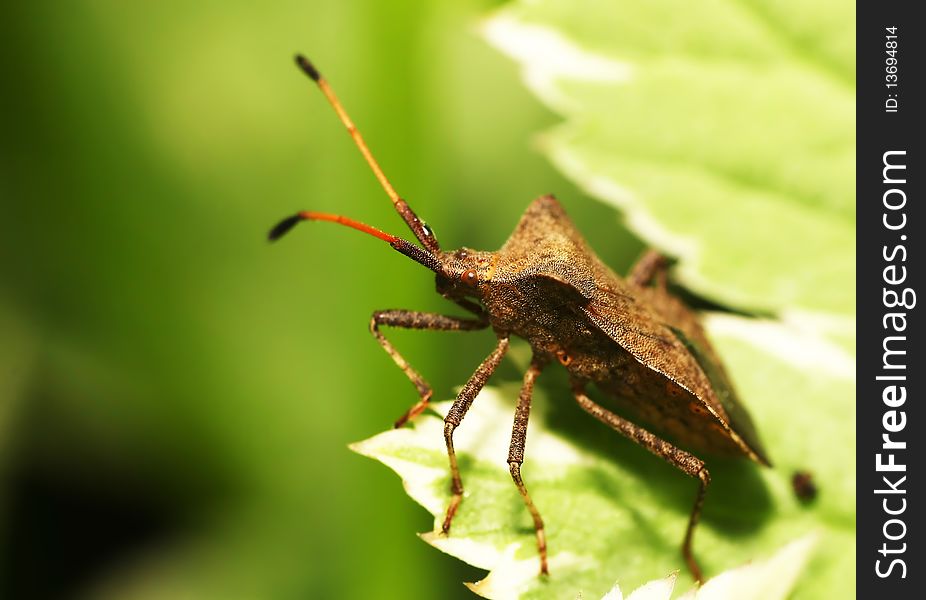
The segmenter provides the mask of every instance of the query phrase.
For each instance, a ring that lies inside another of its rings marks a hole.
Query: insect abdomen
[[[655,371],[640,366],[628,368],[606,380],[595,382],[601,390],[616,400],[620,412],[632,420],[655,430],[664,432],[684,447],[694,451],[702,451],[718,455],[749,455],[731,434],[721,419],[710,411],[702,401],[670,379]]]

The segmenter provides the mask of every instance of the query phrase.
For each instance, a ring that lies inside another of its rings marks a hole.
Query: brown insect
[[[795,471],[792,475],[791,483],[793,491],[800,502],[807,504],[815,500],[818,493],[817,487],[814,481],[813,475],[808,471]]]
[[[297,65],[315,81],[334,108],[397,210],[421,246],[340,215],[303,211],[281,221],[268,235],[274,241],[302,220],[333,221],[373,235],[435,273],[438,293],[475,315],[468,318],[403,310],[374,311],[370,324],[371,333],[413,383],[420,398],[395,424],[398,428],[427,408],[433,390],[382,334],[380,326],[447,331],[467,331],[491,328],[497,336],[496,346],[463,387],[445,418],[444,434],[452,477],[451,498],[441,530],[448,533],[464,492],[453,444],[454,432],[507,351],[511,335],[528,340],[534,355],[524,378],[515,414],[508,460],[511,475],[533,519],[542,574],[548,573],[544,523],[520,475],[535,378],[551,363],[558,362],[569,371],[574,399],[592,416],[700,482],[682,545],[682,553],[695,579],[702,582],[702,573],[692,554],[692,538],[711,477],[702,460],[631,421],[602,407],[585,393],[588,383],[615,399],[623,413],[660,430],[688,449],[715,454],[743,456],[763,465],[770,465],[750,417],[739,401],[695,314],[666,289],[666,260],[650,250],[622,280],[594,254],[553,196],[541,196],[530,205],[507,242],[497,253],[463,249],[442,251],[433,233],[394,190],[325,79],[304,57],[297,56]]]

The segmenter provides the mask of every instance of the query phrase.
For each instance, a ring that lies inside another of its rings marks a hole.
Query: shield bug
[[[666,288],[667,263],[659,253],[648,251],[624,278],[619,277],[596,256],[553,196],[543,196],[532,202],[500,251],[442,250],[433,232],[396,193],[325,79],[305,58],[297,55],[297,64],[321,88],[419,245],[340,215],[303,211],[282,220],[268,234],[274,241],[302,220],[332,221],[377,237],[436,274],[437,292],[473,315],[467,318],[404,310],[374,311],[370,323],[371,334],[413,383],[420,399],[394,423],[398,428],[424,410],[431,399],[432,389],[415,369],[409,365],[382,333],[381,327],[449,331],[492,329],[498,339],[494,348],[462,388],[444,420],[444,435],[452,478],[452,495],[441,530],[447,534],[464,493],[453,443],[454,432],[508,349],[510,336],[518,336],[529,342],[534,356],[524,378],[515,413],[508,458],[510,473],[534,521],[541,573],[547,574],[547,547],[541,513],[531,498],[521,474],[533,386],[538,375],[549,365],[559,363],[568,371],[574,399],[587,413],[697,480],[699,485],[683,540],[682,553],[692,574],[700,583],[703,575],[692,553],[692,539],[710,479],[705,463],[692,452],[742,456],[766,466],[770,464],[748,413],[739,400],[695,313]],[[617,402],[620,415],[601,406],[586,394],[590,383]],[[650,431],[647,426],[665,433],[687,451]]]

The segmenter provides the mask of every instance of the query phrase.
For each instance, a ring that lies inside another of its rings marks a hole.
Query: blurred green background
[[[327,224],[304,226],[276,246],[265,243],[266,230],[280,217],[302,208],[336,212],[409,236],[322,97],[291,63],[296,50],[309,55],[335,87],[398,190],[433,227],[444,247],[498,248],[532,197],[555,192],[604,259],[622,272],[641,248],[616,222],[615,213],[581,195],[530,148],[533,133],[558,120],[522,89],[515,65],[488,47],[475,30],[481,17],[500,3],[485,0],[379,1],[132,3],[101,1],[12,3],[0,26],[3,69],[0,258],[0,598],[422,598],[470,596],[459,582],[482,574],[430,548],[414,536],[432,526],[430,515],[406,498],[395,475],[345,446],[385,429],[416,399],[413,388],[366,331],[372,310],[390,308],[459,312],[433,292],[433,275],[370,238]],[[436,399],[449,398],[491,348],[492,334],[397,333],[390,338],[434,386]],[[510,365],[499,376],[518,377]]]

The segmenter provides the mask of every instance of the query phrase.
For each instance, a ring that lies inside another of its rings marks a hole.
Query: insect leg
[[[524,453],[534,382],[543,368],[542,364],[534,362],[525,373],[513,424],[508,460],[511,475],[533,519],[536,534],[541,574],[548,574],[546,541],[543,521],[539,512],[531,499],[520,473],[520,468],[524,459]]]
[[[424,411],[430,401],[432,390],[428,384],[415,369],[411,367],[379,330],[380,325],[410,329],[441,331],[469,331],[483,329],[489,325],[485,319],[462,318],[430,313],[402,310],[385,310],[373,312],[370,323],[370,332],[414,385],[421,399],[395,422],[396,429],[403,426],[407,421]]]
[[[451,492],[453,494],[441,529],[444,534],[449,532],[453,517],[462,499],[463,489],[453,443],[453,432],[461,422],[476,396],[481,390],[504,356],[509,346],[509,339],[507,335],[499,337],[496,349],[482,362],[461,390],[444,420],[444,435],[447,448],[452,478]]]
[[[628,280],[635,285],[643,287],[646,286],[656,277],[658,286],[662,288],[666,288],[666,276],[667,262],[665,257],[656,250],[650,249],[633,265],[628,276]]]
[[[694,578],[699,584],[703,582],[702,573],[692,553],[691,547],[694,529],[699,520],[706,490],[710,482],[710,476],[702,460],[676,447],[646,430],[601,407],[587,396],[581,383],[573,381],[573,393],[579,405],[587,412],[597,419],[671,464],[688,475],[699,479],[700,485],[690,516],[682,547],[682,553]]]

